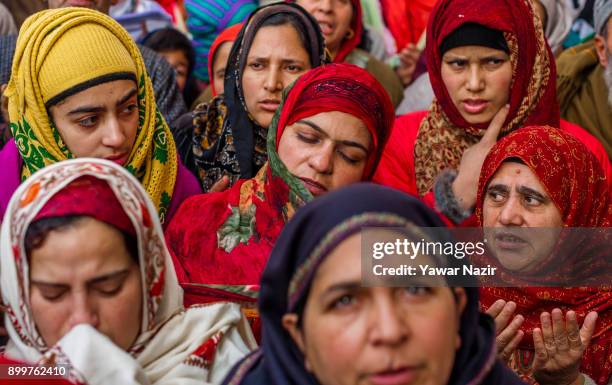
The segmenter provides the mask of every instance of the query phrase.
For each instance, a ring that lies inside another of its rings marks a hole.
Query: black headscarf
[[[309,54],[311,67],[317,67],[324,63],[326,55],[323,36],[315,19],[298,4],[282,3],[262,7],[253,12],[239,33],[229,54],[224,83],[224,101],[228,109],[228,116],[229,124],[232,129],[235,149],[240,168],[240,178],[251,178],[258,170],[254,168],[253,159],[256,134],[261,131],[265,140],[267,129],[257,125],[249,115],[244,98],[242,87],[242,75],[246,65],[248,54],[257,32],[268,19],[279,14],[292,14],[300,21],[298,31],[306,45],[306,50]]]
[[[263,339],[261,348],[246,358],[234,368],[224,383],[228,384],[317,385],[318,381],[304,366],[304,357],[282,325],[282,316],[289,312],[299,312],[307,297],[314,276],[321,262],[342,241],[366,227],[400,227],[411,224],[421,227],[444,227],[443,223],[435,213],[416,198],[386,187],[368,183],[358,183],[328,194],[315,200],[299,210],[282,232],[273,250],[262,278],[259,304],[263,330]],[[454,366],[448,385],[474,385],[478,384],[513,385],[525,384],[496,358],[494,321],[488,316],[479,312],[478,301],[478,289],[472,285],[466,288],[467,304],[460,321],[461,348],[456,353]],[[321,241],[327,237],[324,250],[318,259],[312,260],[313,250],[321,246]],[[298,269],[303,280],[295,283],[295,276]],[[328,236],[332,231],[339,235],[330,240]],[[453,263],[454,258],[445,258],[449,264]]]

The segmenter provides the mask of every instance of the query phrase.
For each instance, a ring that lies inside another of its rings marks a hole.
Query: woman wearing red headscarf
[[[478,188],[476,215],[478,222],[490,235],[488,245],[496,259],[489,258],[500,269],[502,276],[512,287],[495,288],[485,287],[481,289],[481,304],[496,320],[498,328],[498,349],[514,370],[529,383],[552,384],[590,384],[607,385],[612,378],[612,291],[610,287],[598,288],[601,282],[609,283],[610,261],[610,242],[606,233],[591,239],[583,234],[568,234],[555,232],[550,229],[609,227],[612,222],[612,202],[606,178],[597,160],[574,135],[549,127],[527,127],[507,135],[494,146],[484,162]],[[552,287],[532,287],[544,283]]]
[[[338,0],[325,1],[317,0],[292,0],[303,7],[316,18],[324,37],[326,45],[335,63],[347,62],[363,68],[375,77],[389,93],[394,106],[398,106],[403,97],[403,86],[401,80],[389,66],[373,57],[367,52],[358,48],[362,40],[364,29],[362,11],[360,0],[352,0],[348,1]]]
[[[426,53],[429,76],[436,97],[429,111],[408,114],[398,119],[374,179],[379,182],[426,198],[454,221],[459,223],[468,216],[476,200],[476,188],[481,164],[488,151],[498,138],[526,125],[550,125],[572,133],[592,151],[600,161],[607,175],[612,176],[612,170],[602,145],[593,137],[579,127],[560,120],[555,90],[556,76],[554,58],[547,44],[541,27],[530,0],[501,0],[489,2],[475,2],[468,0],[441,0],[431,14],[428,30]],[[441,173],[444,169],[459,170],[455,172]]]
[[[394,116],[389,96],[376,80],[364,70],[350,64],[331,64],[310,71],[295,82],[286,94],[268,130],[268,161],[253,179],[241,179],[230,189],[223,192],[200,195],[182,205],[166,233],[169,247],[173,255],[179,281],[184,289],[186,305],[225,299],[249,303],[254,306],[260,277],[271,250],[284,225],[300,207],[317,196],[349,184],[371,178],[389,134]]]

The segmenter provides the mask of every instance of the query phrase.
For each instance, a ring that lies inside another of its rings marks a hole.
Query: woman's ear
[[[452,288],[455,297],[457,313],[456,315],[457,319],[457,324],[456,349],[458,350],[461,346],[460,327],[461,321],[461,317],[466,308],[467,302],[467,295],[463,287],[456,287]]]
[[[304,361],[305,368],[309,371],[311,371],[311,367],[306,356],[304,340],[303,334],[298,325],[298,315],[294,313],[286,313],[282,318],[282,324],[284,328],[289,334],[294,342],[305,357],[305,363]]]
[[[290,335],[295,344],[296,344],[302,353],[304,353],[304,343],[302,334],[298,327],[298,315],[294,313],[286,313],[282,318],[282,323],[284,328]]]

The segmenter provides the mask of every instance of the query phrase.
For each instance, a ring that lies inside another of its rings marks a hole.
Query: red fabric
[[[80,215],[92,217],[98,220],[111,225],[134,236],[136,235],[132,222],[128,217],[114,193],[108,184],[103,180],[90,176],[84,176],[75,180],[52,197],[36,215],[35,220],[70,215]]]
[[[291,95],[287,99],[285,103],[289,113],[282,115],[279,121],[276,145],[278,147],[284,128],[303,118],[330,111],[339,111],[355,116],[364,122],[371,136],[373,149],[370,153],[363,175],[364,179],[371,179],[375,166],[375,161],[379,159],[383,148],[389,136],[389,131],[387,127],[391,127],[394,119],[394,110],[388,94],[376,79],[369,75],[365,76],[362,69],[352,65],[346,64],[340,67],[329,68],[324,72],[319,72],[316,76],[308,75],[307,81],[296,84]],[[337,84],[345,79],[357,79],[365,86],[359,88],[351,87],[343,88]],[[385,101],[381,105],[380,101]]]
[[[442,79],[441,72],[442,56],[439,49],[445,37],[462,25],[469,22],[480,24],[490,28],[511,34],[516,38],[517,62],[513,64],[515,69],[509,101],[510,110],[504,127],[519,114],[519,110],[526,96],[534,97],[529,89],[530,80],[536,75],[536,57],[538,50],[533,12],[526,0],[479,1],[467,0],[443,0],[438,2],[431,15],[427,31],[426,60],[431,83],[436,97],[450,121],[457,126],[463,127],[469,132],[474,129],[486,129],[488,124],[475,125],[472,129],[454,105]],[[559,128],[560,114],[556,94],[556,68],[553,55],[547,44],[549,62],[548,69],[550,75],[544,93],[527,118],[522,122],[521,126],[536,125],[548,125]],[[509,44],[511,52],[513,47]]]
[[[379,164],[373,178],[374,182],[392,187],[410,194],[418,196],[414,163],[414,147],[421,122],[429,111],[419,111],[396,118],[391,135],[384,150]],[[603,145],[593,136],[577,125],[561,120],[561,130],[570,133],[583,143],[593,154],[598,160],[607,178],[608,183],[612,185],[612,166]],[[430,195],[429,200],[434,198]]]
[[[398,53],[410,43],[417,44],[420,38],[427,26],[429,16],[437,0],[381,0],[383,17],[388,28],[395,40]]]
[[[342,44],[340,49],[333,61],[335,63],[340,63],[344,61],[347,55],[351,52],[360,44],[362,36],[363,30],[363,22],[362,9],[361,5],[360,0],[351,0],[353,7],[353,16],[350,27],[354,33],[351,39],[345,40]]]
[[[608,183],[599,163],[586,147],[571,134],[548,127],[525,127],[507,136],[496,144],[485,160],[479,183],[479,190],[475,215],[482,224],[482,207],[488,182],[506,159],[519,158],[535,173],[560,211],[565,225],[569,227],[609,227],[612,223],[612,208]],[[481,302],[484,308],[488,308],[499,298],[517,303],[517,312],[526,318],[521,328],[526,333],[520,348],[533,349],[532,329],[540,326],[540,314],[545,311],[550,312],[554,308],[576,311],[580,324],[590,311],[597,311],[599,315],[593,340],[583,356],[581,370],[601,385],[607,384],[612,372],[612,347],[610,343],[612,336],[612,290],[591,288],[521,287],[495,288],[484,287],[481,291]],[[564,252],[560,242],[558,248],[550,257],[534,268],[534,273],[555,267],[549,278],[554,281],[555,275],[580,274],[584,276],[596,276],[598,272],[606,274],[607,270],[601,266],[606,264],[606,257],[584,260],[584,255],[578,249]]]
[[[234,25],[227,28],[221,32],[213,42],[209,51],[208,56],[208,71],[212,93],[213,97],[217,95],[214,84],[213,80],[213,63],[215,54],[217,50],[223,43],[235,41],[243,25],[242,22]]]

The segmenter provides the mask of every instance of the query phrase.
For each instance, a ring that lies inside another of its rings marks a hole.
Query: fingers
[[[543,312],[540,317],[541,323],[541,329],[543,338],[544,346],[548,353],[552,355],[556,349],[552,324],[551,319],[551,315],[547,312]]]
[[[229,177],[227,175],[223,175],[220,179],[216,181],[209,191],[210,192],[221,192],[225,190],[229,187],[230,181]]]
[[[568,345],[571,350],[582,351],[583,347],[580,335],[579,325],[577,320],[576,313],[572,311],[568,311],[566,315],[566,326]]]
[[[535,358],[534,367],[541,367],[548,359],[548,354],[547,350],[545,346],[543,334],[542,329],[538,328],[533,328],[533,338],[535,353]]]
[[[565,352],[569,350],[569,345],[566,330],[563,314],[560,309],[553,309],[552,314],[552,324],[553,338],[556,350],[560,352]]]
[[[503,309],[507,302],[502,299],[500,299],[496,301],[484,312],[493,318],[494,319],[496,318]],[[496,330],[497,332],[497,328],[496,326]]]
[[[508,362],[524,336],[524,332],[519,330],[514,336],[505,346],[499,354],[499,355],[504,361]]]
[[[511,301],[507,302],[501,300],[497,300],[486,313],[490,315],[494,318],[495,322],[496,330],[496,334],[500,334],[506,327],[510,321],[516,309],[516,303]]]
[[[598,312],[590,312],[585,318],[582,328],[580,330],[580,339],[582,344],[585,348],[589,345],[595,329],[596,323],[598,316]]]
[[[491,146],[496,143],[504,123],[508,115],[509,111],[509,105],[506,105],[500,109],[493,118],[483,136],[480,142],[487,144]]]

